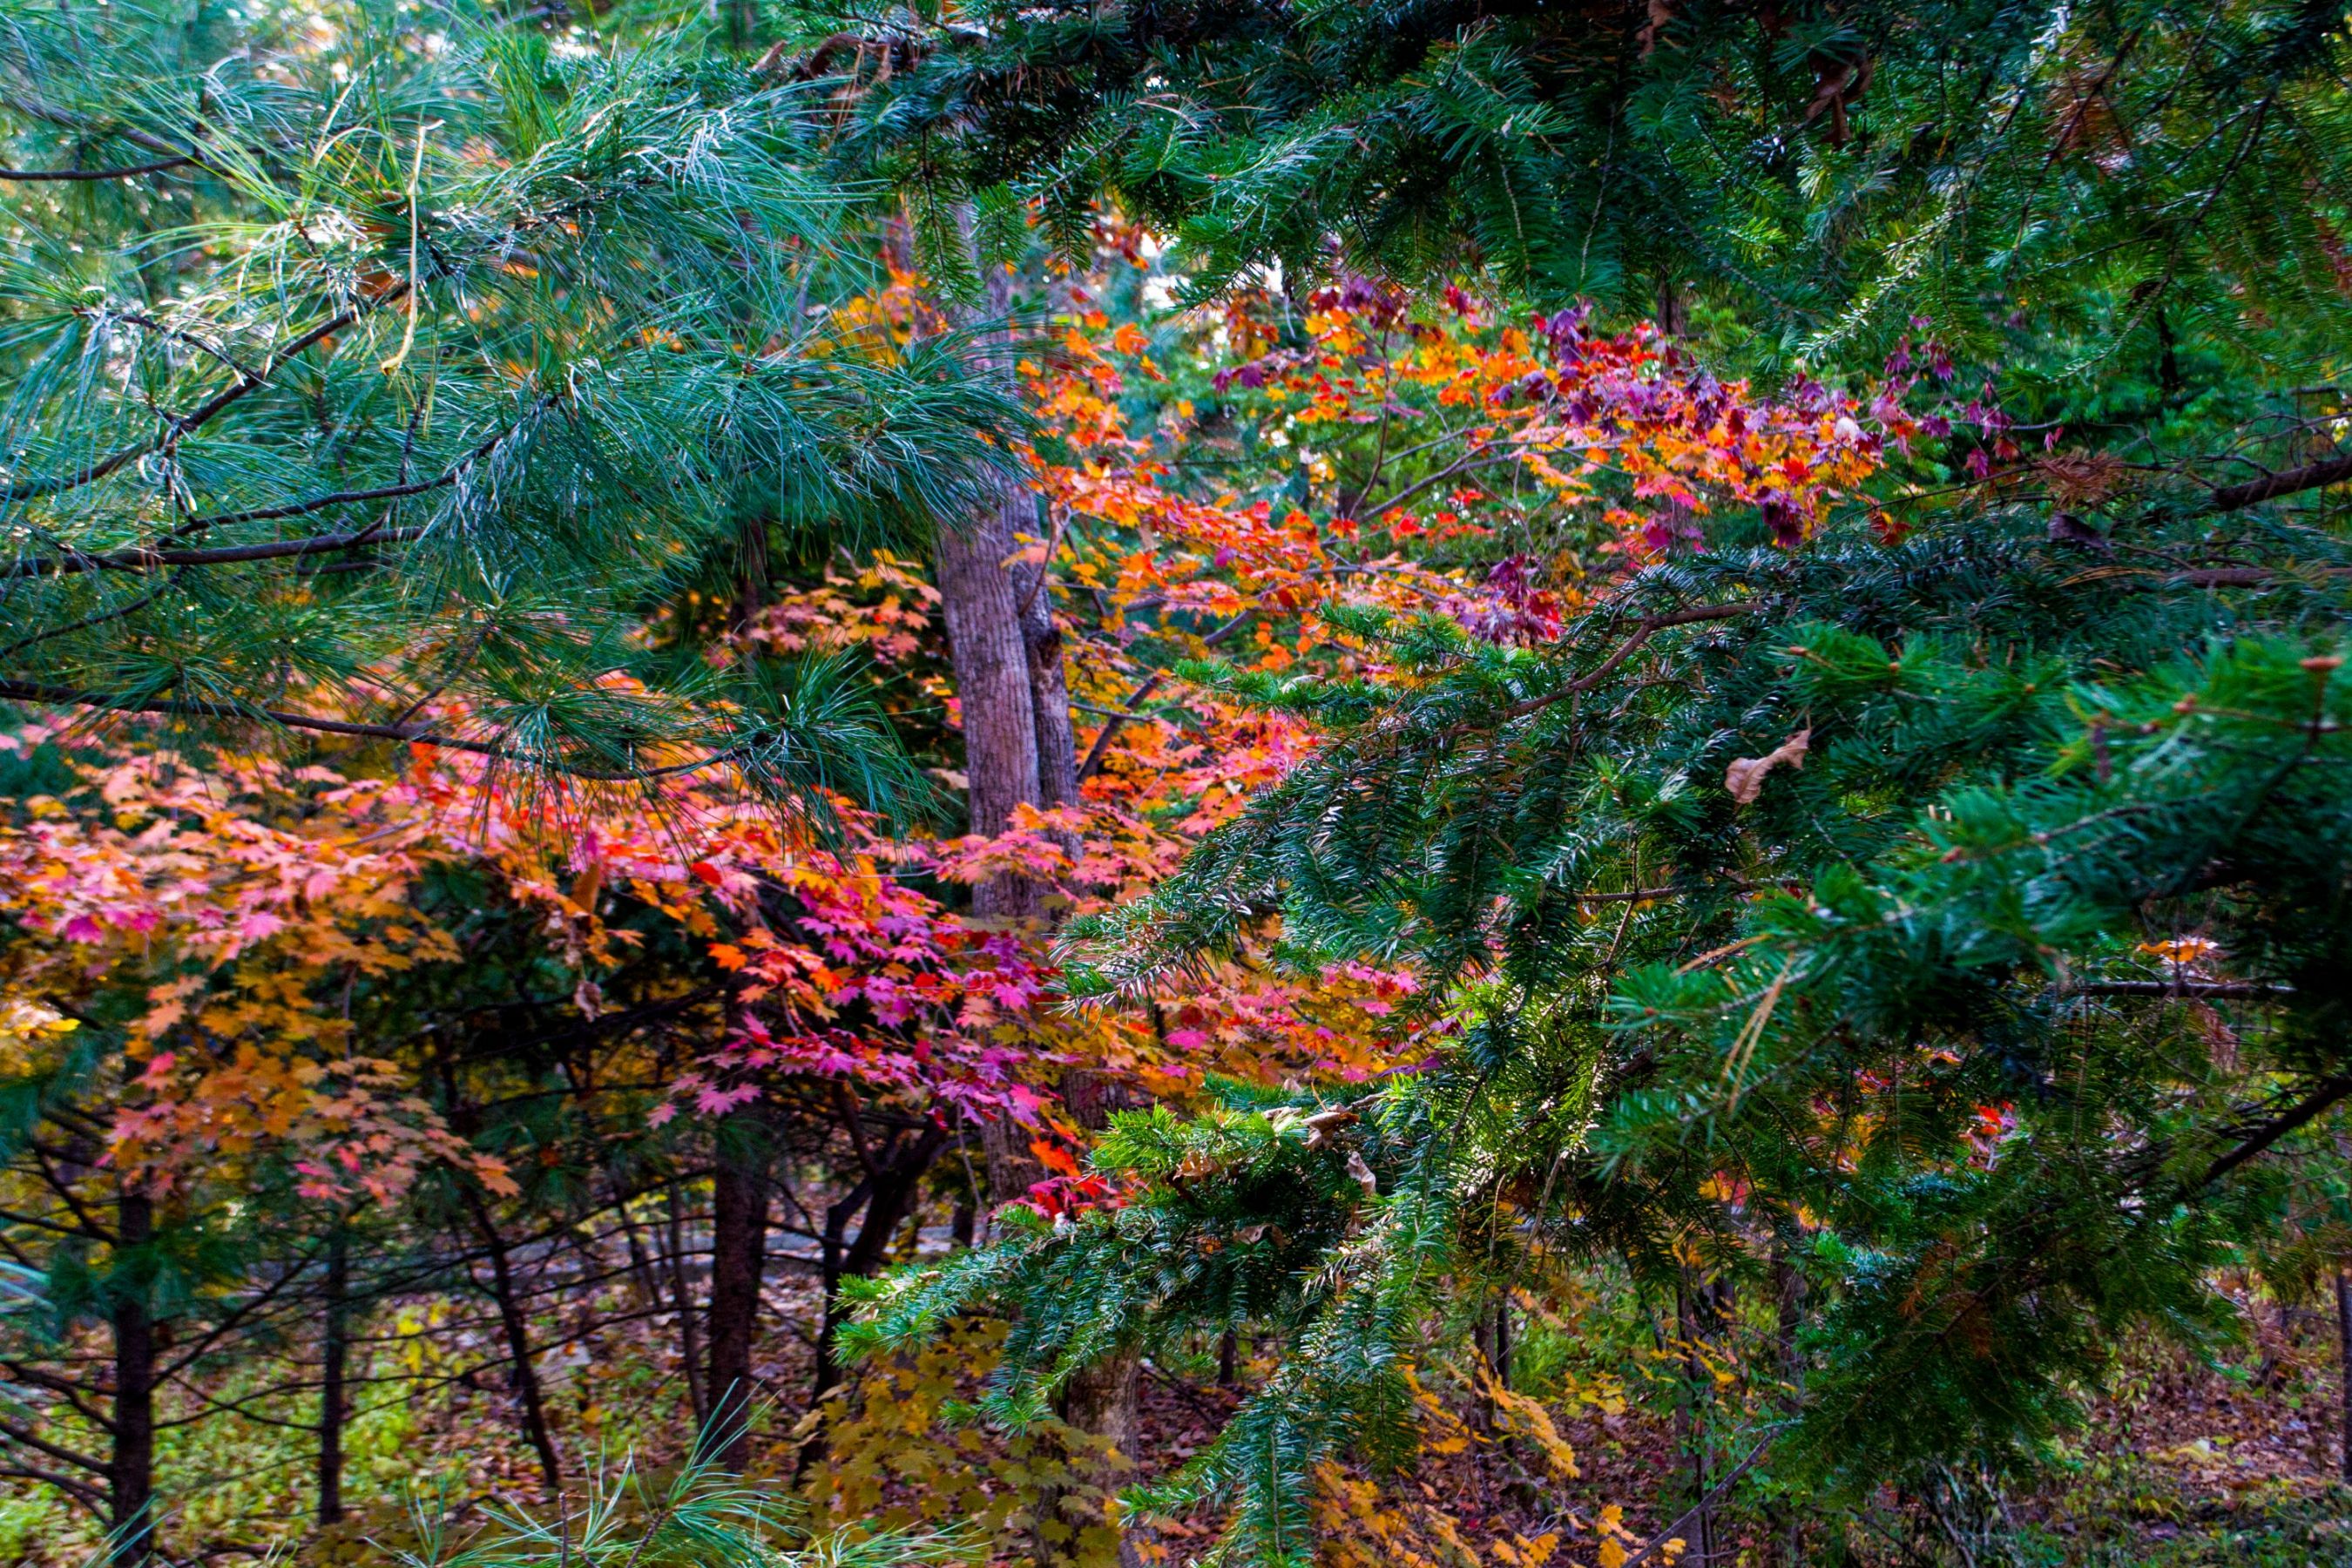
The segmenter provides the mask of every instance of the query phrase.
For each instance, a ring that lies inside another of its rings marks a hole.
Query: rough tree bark
[[[1055,611],[1049,584],[1050,561],[1024,568],[1016,578],[1038,761],[1036,804],[1046,809],[1075,804],[1078,798],[1076,742],[1064,658],[1065,642]],[[1077,843],[1073,834],[1067,846],[1075,850]]]
[[[1055,1403],[1057,1415],[1067,1426],[1109,1443],[1124,1458],[1132,1460],[1137,1454],[1139,1409],[1140,1360],[1135,1352],[1129,1351],[1104,1356],[1070,1377]],[[1066,1489],[1048,1483],[1040,1485],[1032,1531],[1032,1550],[1038,1565],[1077,1563],[1075,1546],[1079,1531],[1097,1521],[1070,1506]],[[1142,1568],[1142,1558],[1134,1542],[1122,1532],[1116,1550],[1119,1568]],[[1056,1521],[1066,1532],[1059,1544],[1048,1539],[1047,1522]]]
[[[156,1348],[154,1324],[143,1284],[137,1282],[144,1271],[135,1265],[128,1270],[132,1279],[119,1285],[112,1314],[114,1361],[113,1443],[110,1468],[110,1538],[109,1561],[118,1568],[147,1563],[153,1550],[152,1497],[155,1429],[154,1394]],[[121,1255],[149,1243],[153,1230],[152,1201],[145,1194],[125,1190],[119,1199],[117,1221],[118,1274],[122,1272]]]
[[[934,560],[963,727],[971,826],[977,835],[1003,833],[1022,803],[1051,808],[1077,799],[1076,756],[1060,631],[1054,619],[1049,562],[1016,563],[1017,533],[1035,531],[1034,495],[1016,479],[1007,475],[964,528],[942,527]],[[1062,1418],[1073,1426],[1110,1439],[1132,1458],[1139,1365],[1133,1353],[1121,1352],[1073,1378],[1060,1400]],[[1003,1203],[1043,1174],[1028,1152],[1026,1133],[1000,1120],[982,1131],[992,1202]],[[1048,915],[1047,889],[1027,879],[1003,876],[974,889],[973,913],[983,919],[1037,920]],[[1073,1072],[1063,1080],[1065,1100],[1082,1125],[1100,1126],[1112,1088],[1096,1076]],[[988,307],[1002,313],[1013,304],[1012,280],[1000,268],[988,279]],[[1039,1521],[1058,1515],[1058,1498],[1042,1500]],[[1121,1562],[1136,1562],[1132,1545],[1122,1541]],[[870,1214],[863,1235],[876,1232]]]
[[[1014,518],[1026,510],[1027,491],[1007,479],[995,500],[962,528],[942,528],[935,552],[935,568],[961,716],[970,821],[972,832],[992,837],[1007,829],[1016,805],[1039,802],[1038,729],[1033,703],[1028,647],[1024,638],[1016,583],[1006,563],[1014,550]],[[983,919],[1021,919],[1037,913],[1039,889],[1029,879],[1007,876],[991,879],[973,889],[973,912]]]

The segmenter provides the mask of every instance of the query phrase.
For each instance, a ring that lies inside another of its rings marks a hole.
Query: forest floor
[[[1993,1528],[1955,1544],[1915,1502],[1890,1497],[1835,1519],[1792,1498],[1774,1518],[1727,1518],[1710,1568],[1790,1563],[1789,1517],[1808,1568],[2352,1568],[2352,1489],[2339,1484],[2344,1406],[2333,1316],[2263,1306],[2243,1342],[2209,1363],[2155,1342],[2136,1346],[2085,1426],[2058,1441],[2044,1474],[1987,1511]],[[1338,1568],[1590,1568],[1672,1523],[1690,1493],[1686,1454],[1669,1405],[1644,1394],[1637,1367],[1621,1378],[1566,1366],[1535,1335],[1521,1339],[1521,1388],[1540,1396],[1578,1473],[1433,1367],[1425,1383],[1434,1439],[1409,1478],[1326,1474],[1317,1516],[1335,1535],[1322,1560]],[[383,1564],[387,1547],[415,1542],[408,1503],[438,1498],[458,1539],[493,1510],[538,1507],[544,1491],[494,1357],[496,1327],[459,1302],[419,1302],[383,1313],[373,1352],[377,1376],[348,1437],[347,1489],[355,1517],[328,1540],[305,1535],[310,1448],[300,1425],[191,1427],[166,1473],[212,1479],[178,1494],[165,1530],[177,1557],[227,1561],[276,1543],[294,1565]],[[568,1467],[568,1492],[625,1453],[654,1470],[675,1463],[691,1421],[675,1348],[658,1321],[605,1319],[568,1342],[551,1332],[538,1359]],[[1027,1461],[995,1438],[917,1418],[903,1390],[867,1403],[866,1436],[883,1501],[905,1521],[1002,1519],[1017,1506]],[[1242,1354],[1238,1387],[1218,1387],[1213,1346],[1148,1370],[1141,1384],[1139,1467],[1114,1479],[1166,1476],[1205,1447],[1264,1363]],[[87,1520],[31,1490],[0,1490],[0,1565],[81,1568],[98,1542]],[[789,1485],[792,1422],[813,1363],[805,1332],[771,1333],[761,1375],[780,1414],[762,1440],[753,1479]],[[1181,1565],[1208,1547],[1217,1521],[1208,1512],[1156,1525],[1141,1535],[1148,1563]],[[790,1275],[771,1284],[772,1323],[813,1323],[814,1283]],[[941,1355],[928,1399],[971,1394],[985,1359]],[[998,1531],[999,1553],[971,1562],[1022,1563],[1019,1531]]]

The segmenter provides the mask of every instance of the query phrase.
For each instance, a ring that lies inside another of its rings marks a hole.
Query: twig
[[[2273,998],[2294,995],[2293,987],[2252,982],[2212,982],[2180,980],[2119,980],[2080,983],[2068,988],[2074,993],[2092,994],[2173,996],[2189,998]]]
[[[1165,679],[1164,673],[1153,673],[1123,703],[1125,711],[1108,719],[1092,744],[1076,774],[1076,781],[1082,784],[1099,769],[1110,742],[1117,731],[1158,688]]]
[[[1721,1500],[1734,1484],[1762,1455],[1769,1440],[1769,1436],[1759,1441],[1740,1462],[1725,1474],[1719,1481],[1670,1525],[1653,1537],[1639,1549],[1623,1559],[1618,1568],[1636,1568],[1669,1542],[1678,1538],[1680,1531],[1694,1519]]]
[[[1764,605],[1756,600],[1700,606],[1643,618],[1631,636],[1588,674],[1542,696],[1528,699],[1504,709],[1496,722],[1510,722],[1590,689],[1602,682],[1660,630],[1680,626],[1728,619],[1759,611]],[[1466,723],[1448,732],[1451,736],[1476,727]]]

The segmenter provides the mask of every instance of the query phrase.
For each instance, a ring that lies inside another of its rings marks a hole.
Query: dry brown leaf
[[[1766,775],[1775,767],[1784,763],[1801,769],[1809,748],[1810,731],[1808,727],[1793,734],[1772,752],[1762,757],[1735,759],[1727,768],[1724,786],[1740,805],[1750,804],[1757,799]]]

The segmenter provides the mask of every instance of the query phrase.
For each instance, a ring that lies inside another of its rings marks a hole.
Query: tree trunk
[[[2352,1271],[2339,1270],[2334,1278],[2341,1381],[2340,1398],[2342,1449],[2339,1458],[2339,1476],[2347,1484],[2352,1484]]]
[[[546,1419],[542,1394],[533,1360],[527,1321],[516,1292],[509,1254],[504,1240],[478,1194],[469,1188],[466,1194],[491,1261],[494,1295],[509,1353],[513,1386],[520,1405],[526,1436],[538,1457],[550,1497],[561,1494],[562,1468]]]
[[[937,545],[935,568],[949,638],[965,747],[970,824],[973,833],[992,837],[1007,829],[1016,805],[1039,800],[1037,726],[1033,706],[1029,660],[1015,583],[1004,562],[1014,552],[1013,518],[1028,509],[1028,492],[1015,481],[1003,480],[997,500],[962,528],[942,527]],[[1005,876],[980,884],[973,891],[973,911],[985,919],[1026,918],[1038,912],[1038,889],[1026,878]]]
[[[750,1424],[753,1382],[752,1355],[760,1306],[769,1208],[767,1154],[763,1133],[747,1123],[738,1131],[749,1135],[730,1140],[722,1130],[713,1185],[712,1268],[709,1322],[709,1371],[704,1384],[709,1410],[701,1438],[707,1450],[724,1468],[740,1473],[748,1466],[751,1452]],[[737,1111],[728,1121],[742,1120],[746,1112]]]
[[[702,1380],[703,1361],[698,1316],[686,1273],[682,1210],[682,1194],[675,1178],[669,1183],[667,1196],[667,1265],[681,1339],[681,1368],[698,1432],[707,1425],[709,1415],[707,1391]]]
[[[840,1369],[833,1352],[839,1323],[839,1286],[845,1279],[870,1277],[883,1263],[890,1240],[913,1210],[924,1175],[948,1143],[947,1133],[930,1126],[902,1150],[891,1155],[841,1200],[828,1208],[821,1258],[824,1305],[812,1401],[814,1406],[840,1381]],[[854,1240],[846,1239],[847,1223],[863,1209],[864,1216]]]
[[[1028,572],[1014,571],[1015,534],[1033,529],[1036,511],[1034,493],[1014,475],[996,478],[986,500],[968,520],[941,520],[934,560],[965,742],[969,815],[972,833],[990,837],[1005,831],[1016,805],[1045,803],[1040,784],[1041,724],[1034,692],[1040,683],[1061,685],[1059,655],[1047,660],[1041,650],[1053,631],[1049,594]],[[1039,889],[1028,879],[1003,877],[974,888],[974,912],[984,918],[1032,918],[1038,910]],[[988,309],[1007,311],[1014,302],[1011,278],[1000,268],[988,269]],[[1063,754],[1074,751],[1065,687],[1058,719]],[[1012,354],[1000,351],[994,369],[1009,382],[1013,374]],[[1038,647],[1033,676],[1032,626]]]
[[[1776,1309],[1775,1349],[1779,1373],[1792,1402],[1801,1399],[1804,1370],[1796,1338],[1801,1326],[1806,1290],[1803,1276],[1790,1264],[1785,1242],[1777,1233],[1770,1246],[1770,1272]],[[1805,1547],[1801,1517],[1797,1510],[1780,1501],[1769,1505],[1780,1568],[1803,1568]]]
[[[938,1127],[926,1127],[909,1145],[888,1151],[849,1192],[828,1207],[819,1247],[823,1307],[810,1402],[811,1411],[817,1411],[843,1376],[834,1351],[840,1324],[840,1286],[845,1279],[869,1276],[882,1264],[892,1235],[914,1210],[922,1178],[948,1144],[949,1135]],[[793,1479],[796,1486],[811,1466],[824,1458],[828,1438],[820,1425],[803,1444],[794,1460]],[[864,1217],[854,1240],[848,1239],[847,1225],[863,1210]]]
[[[113,1445],[110,1468],[110,1562],[117,1568],[148,1562],[153,1548],[152,1493],[155,1426],[154,1397],[156,1348],[154,1328],[141,1265],[125,1268],[121,1255],[152,1240],[153,1221],[152,1199],[128,1191],[120,1197],[115,1275]]]
[[[768,523],[765,515],[756,514],[745,520],[740,531],[737,595],[730,619],[733,628],[739,632],[748,628],[769,602],[771,584]],[[751,645],[746,645],[747,657]]]
[[[1071,1376],[1056,1401],[1056,1412],[1069,1427],[1109,1443],[1129,1463],[1137,1458],[1137,1436],[1139,1421],[1140,1359],[1137,1347],[1118,1348]],[[1117,1079],[1106,1074],[1071,1068],[1062,1075],[1060,1092],[1072,1120],[1089,1131],[1100,1131],[1114,1111],[1129,1107],[1130,1100]],[[1059,1520],[1073,1538],[1093,1521],[1069,1509],[1064,1488],[1042,1488],[1034,1516],[1040,1528],[1049,1520]],[[1132,1542],[1121,1531],[1118,1558],[1122,1568],[1139,1568],[1141,1559]],[[1054,1560],[1042,1532],[1034,1541],[1040,1563]]]
[[[317,1466],[317,1521],[322,1528],[341,1522],[344,1513],[341,1491],[343,1463],[342,1440],[347,1413],[345,1378],[348,1341],[347,1308],[349,1252],[347,1232],[339,1220],[329,1242],[322,1345],[321,1395]]]
[[[942,529],[935,564],[963,725],[971,830],[983,836],[1002,833],[1021,803],[1053,808],[1076,800],[1076,758],[1060,631],[1055,620],[1047,561],[1015,569],[1016,533],[1035,531],[1036,502],[1026,486],[1007,476],[967,530]],[[1074,1379],[1065,1397],[1065,1420],[1131,1450],[1139,1363],[1129,1352],[1108,1358]],[[982,1129],[992,1203],[1003,1204],[1042,1176],[1023,1131],[1000,1119]],[[981,918],[1034,920],[1046,913],[1045,889],[1028,879],[1003,877],[974,888],[973,910]],[[1097,1074],[1066,1073],[1063,1094],[1082,1126],[1090,1122],[1077,1101],[1092,1094],[1099,1102],[1111,1092]],[[879,1179],[859,1238],[886,1242],[901,1215],[885,1216]],[[820,1343],[819,1384],[832,1376],[834,1276],[828,1246],[826,1323]],[[989,270],[990,307],[1002,311],[1012,304],[1011,282],[1002,269]],[[1050,1497],[1040,1503],[1040,1521],[1058,1511]],[[1122,1563],[1136,1561],[1131,1544],[1121,1542]],[[1095,1105],[1091,1125],[1101,1125],[1101,1105]]]
[[[1685,1560],[1696,1568],[1716,1563],[1717,1524],[1715,1509],[1706,1500],[1713,1483],[1706,1406],[1711,1403],[1712,1380],[1698,1347],[1702,1341],[1712,1339],[1721,1321],[1719,1287],[1685,1285],[1676,1290],[1677,1331],[1685,1350],[1685,1387],[1677,1414],[1678,1434],[1689,1462],[1694,1514],[1688,1537],[1691,1546]]]
[[[1048,809],[1075,804],[1078,797],[1076,742],[1066,678],[1064,638],[1055,611],[1051,584],[1051,559],[1023,569],[1016,576],[1037,754],[1037,804]],[[1076,835],[1070,835],[1067,847],[1077,848]]]
[[[1139,1417],[1140,1358],[1133,1350],[1120,1350],[1105,1356],[1071,1376],[1055,1402],[1056,1414],[1068,1427],[1109,1443],[1121,1458],[1132,1463],[1137,1455]],[[1066,1486],[1041,1485],[1033,1524],[1033,1550],[1038,1564],[1075,1563],[1079,1559],[1072,1544],[1093,1521],[1070,1506]],[[1118,1546],[1118,1568],[1141,1568],[1142,1559],[1133,1542],[1121,1531]],[[1048,1521],[1058,1521],[1068,1532],[1059,1545],[1048,1540],[1044,1529]],[[1118,1484],[1117,1478],[1108,1479],[1111,1488]]]
[[[641,1311],[657,1311],[663,1304],[663,1298],[653,1272],[651,1252],[646,1244],[631,1209],[631,1198],[616,1192],[615,1206],[621,1224],[627,1250],[635,1303]]]

